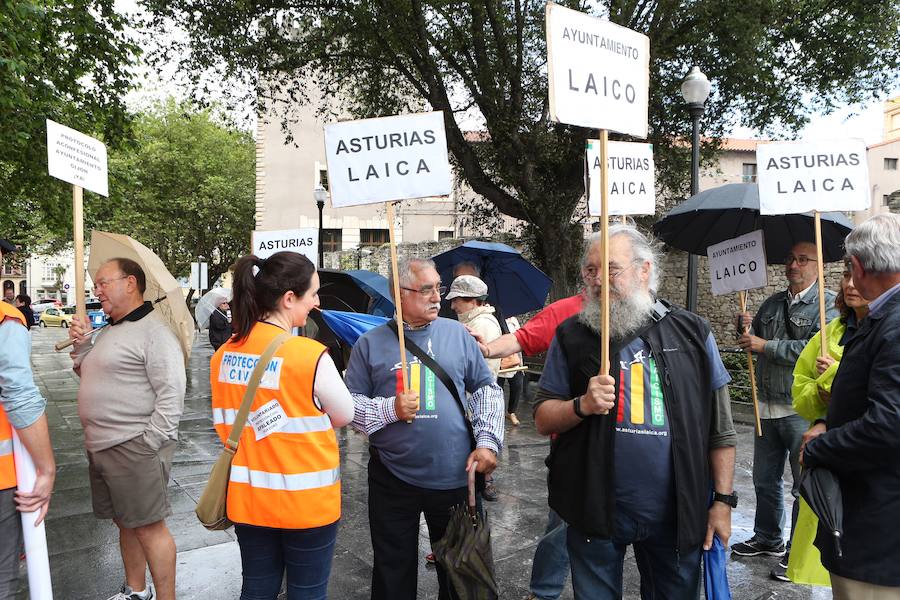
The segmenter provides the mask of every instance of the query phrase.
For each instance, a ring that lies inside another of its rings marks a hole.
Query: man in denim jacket
[[[756,375],[762,436],[755,436],[753,474],[757,505],[754,526],[754,535],[751,539],[731,546],[733,553],[742,556],[768,555],[782,558],[770,574],[775,579],[787,581],[786,573],[790,541],[786,552],[782,537],[785,522],[782,476],[788,455],[793,479],[791,492],[795,499],[792,514],[792,531],[796,521],[798,506],[799,454],[802,435],[807,428],[807,422],[793,411],[791,392],[795,362],[805,345],[819,329],[816,245],[808,242],[801,242],[794,245],[784,262],[788,288],[769,297],[761,306],[752,322],[749,313],[738,314],[741,331],[749,325],[751,329],[739,338],[738,345],[756,354]],[[826,318],[829,322],[838,315],[834,306],[835,292],[825,290]]]

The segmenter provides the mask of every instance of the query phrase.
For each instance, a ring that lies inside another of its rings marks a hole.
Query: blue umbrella
[[[453,266],[462,262],[470,262],[480,267],[481,278],[488,286],[490,303],[501,310],[504,318],[543,308],[552,283],[551,279],[528,261],[516,250],[506,244],[476,241],[469,241],[462,245],[433,257],[443,283],[448,286],[452,281]]]
[[[359,337],[371,329],[387,322],[389,317],[334,310],[319,310],[324,321],[334,334],[344,343],[350,346],[354,345]]]
[[[320,281],[319,295],[322,309],[342,310],[386,316],[394,316],[394,306],[389,290],[387,279],[383,276],[372,271],[360,270],[341,271],[326,269],[318,270]]]
[[[703,551],[703,561],[705,596],[709,600],[733,600],[728,583],[726,568],[727,561],[725,548],[718,536],[714,535],[711,549]]]

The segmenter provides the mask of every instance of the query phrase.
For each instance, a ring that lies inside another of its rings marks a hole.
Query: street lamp
[[[320,182],[315,185],[313,193],[318,209],[318,267],[319,269],[323,268],[323,210],[328,193],[324,188]]]
[[[681,85],[681,94],[685,101],[692,119],[692,147],[691,170],[691,196],[699,193],[699,156],[700,150],[699,127],[699,120],[705,110],[704,105],[710,93],[710,83],[705,74],[700,71],[699,67],[694,66]],[[688,257],[687,292],[686,305],[689,311],[696,312],[697,306],[697,256],[689,252]]]

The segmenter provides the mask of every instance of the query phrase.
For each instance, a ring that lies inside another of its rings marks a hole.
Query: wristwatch
[[[737,508],[738,502],[738,496],[736,492],[734,492],[730,495],[723,494],[714,491],[714,496],[713,500],[721,502],[730,506],[733,508]]]
[[[573,399],[573,408],[575,415],[582,419],[584,419],[588,416],[581,411],[581,402],[582,396],[579,396]]]

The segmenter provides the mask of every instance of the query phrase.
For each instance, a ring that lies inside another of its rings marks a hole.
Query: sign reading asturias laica
[[[330,192],[333,208],[414,198],[449,195],[452,184],[442,112],[428,113],[333,123],[325,126],[325,140]]]
[[[829,141],[787,142],[760,144],[757,148],[757,164],[761,214],[788,214],[815,211],[821,212],[867,210],[871,204],[865,143],[861,138]]]
[[[619,132],[646,138],[648,129],[649,59],[650,42],[647,36],[605,20],[551,3],[547,4],[546,17],[550,114],[552,121]]]
[[[96,139],[48,119],[46,123],[47,127],[48,173],[54,177],[104,196],[108,196],[107,151],[105,145]]]
[[[314,228],[302,228],[298,229],[263,231],[252,231],[252,253],[261,258],[266,258],[280,251],[289,251],[304,255],[316,265],[318,256],[318,230]]]
[[[652,143],[608,142],[607,172],[609,180],[607,183],[609,215],[651,215],[655,213],[655,174]],[[586,144],[586,157],[588,168],[588,211],[590,216],[600,216],[601,184],[600,140],[588,140]]]
[[[707,251],[711,280],[712,294],[717,295],[759,288],[767,286],[767,264],[762,230],[758,230],[708,247]]]

